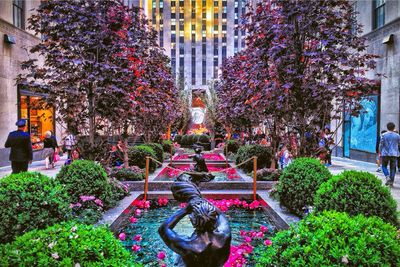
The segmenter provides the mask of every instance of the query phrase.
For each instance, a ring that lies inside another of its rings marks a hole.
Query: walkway
[[[29,165],[29,171],[36,171],[51,177],[55,177],[63,165],[67,158],[66,154],[65,156],[61,157],[60,161],[56,162],[55,164],[55,168],[53,169],[46,169],[44,160],[40,161],[36,161]],[[6,166],[4,167],[0,167],[0,178],[10,174],[12,172],[11,167],[12,166]]]

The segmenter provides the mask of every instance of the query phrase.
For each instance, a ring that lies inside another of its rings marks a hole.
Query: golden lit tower
[[[232,56],[245,47],[244,34],[241,30],[237,29],[241,22],[241,17],[246,11],[246,0],[125,0],[126,4],[140,5],[156,30],[159,34],[159,45],[165,49],[165,53],[171,58],[171,66],[173,71],[176,75],[177,79],[183,79],[187,87],[198,88],[205,88],[208,81],[218,76],[218,68],[226,58]]]

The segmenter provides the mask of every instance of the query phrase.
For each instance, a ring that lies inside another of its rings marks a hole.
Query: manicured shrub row
[[[19,237],[12,243],[0,246],[0,266],[102,266],[138,266],[133,257],[122,245],[120,241],[116,239],[110,231],[104,227],[97,227],[69,222],[54,225],[43,230],[33,230]]]
[[[226,149],[228,153],[232,153],[236,154],[239,149],[241,145],[240,141],[236,140],[227,140],[226,143],[227,148]]]
[[[202,134],[204,135],[176,135],[174,139],[174,141],[184,147],[190,147],[194,145],[194,144],[198,144],[202,145],[205,149],[210,149],[210,145],[211,139],[210,141],[210,136],[206,135]]]
[[[362,214],[366,216],[377,216],[390,223],[397,225],[397,220],[396,203],[391,194],[388,188],[384,187],[379,179],[375,176],[367,172],[355,171],[346,171],[338,175],[334,176],[329,180],[321,185],[316,193],[315,200],[315,211],[320,212],[326,210],[334,210],[349,213],[347,214],[353,215]]]
[[[240,164],[246,160],[255,156],[257,157],[257,169],[268,168],[270,167],[272,158],[272,151],[271,147],[268,147],[260,145],[245,145],[241,147],[240,147],[237,153],[236,158],[236,164]],[[251,172],[253,169],[253,161],[250,161],[240,166],[240,168],[241,168],[247,172]]]
[[[129,148],[128,152],[129,160],[129,164],[132,166],[137,166],[142,169],[145,169],[146,165],[146,157],[151,157],[157,159],[157,155],[154,150],[150,147],[145,145],[141,145],[137,146],[134,146]],[[155,162],[151,160],[150,163],[149,168],[150,172],[154,172],[157,166]]]
[[[110,176],[120,181],[140,181],[144,180],[145,177],[144,170],[136,166],[130,166],[129,168],[121,167],[115,167],[111,169]]]
[[[158,161],[163,162],[163,151],[164,153],[163,146],[161,144],[155,143],[145,143],[147,144],[143,144],[143,146],[147,146],[153,149],[154,153],[155,151],[156,158]]]
[[[281,174],[282,174],[282,170],[278,169],[262,168],[264,169],[257,170],[257,176],[256,176],[258,181],[278,181]]]
[[[172,147],[172,154],[176,153],[175,152],[175,148],[173,146],[173,142],[170,140],[164,140],[162,141],[163,151],[166,153],[171,153],[171,145]]]
[[[41,229],[47,226],[67,219],[69,212],[69,197],[66,189],[57,181],[39,173],[33,172],[27,172],[18,174],[10,175],[0,179],[0,212],[1,216],[0,223],[0,243],[10,242],[17,236],[34,229]]]
[[[319,188],[321,184],[327,181],[331,178],[331,174],[327,168],[321,164],[318,160],[310,158],[298,158],[287,167],[284,169],[277,187],[277,192],[280,202],[292,212],[299,216],[303,215],[307,206],[313,206],[315,193]]]
[[[400,240],[396,228],[377,217],[366,217],[359,215],[355,217],[351,217],[346,213],[342,213],[331,211],[325,211],[318,215],[311,215],[289,230],[279,232],[272,240],[272,245],[268,246],[260,246],[256,249],[257,257],[254,257],[258,267],[271,266],[400,266]]]

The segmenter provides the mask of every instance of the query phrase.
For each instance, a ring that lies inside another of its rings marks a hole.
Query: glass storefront
[[[25,92],[24,90],[21,90],[19,96],[19,119],[27,119],[27,129],[31,137],[32,146],[34,150],[38,150],[43,148],[43,142],[44,136],[46,131],[50,131],[54,134],[55,127],[54,120],[54,109],[46,104],[44,100],[44,97],[35,95],[29,92]]]

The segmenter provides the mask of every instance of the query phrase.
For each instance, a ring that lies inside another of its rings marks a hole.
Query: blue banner
[[[372,96],[362,100],[361,103],[362,107],[363,107],[358,116],[351,116],[351,129],[350,148],[353,149],[374,153],[376,152],[377,133],[378,121],[378,96]]]

